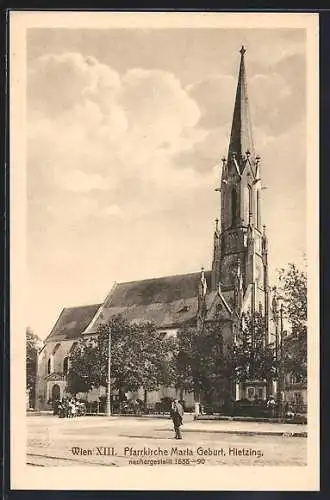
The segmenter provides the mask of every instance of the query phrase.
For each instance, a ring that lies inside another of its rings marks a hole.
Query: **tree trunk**
[[[147,400],[148,392],[147,390],[144,390],[144,404],[146,405],[147,404]]]

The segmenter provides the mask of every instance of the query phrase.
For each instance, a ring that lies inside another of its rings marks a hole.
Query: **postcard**
[[[317,14],[165,12],[14,12],[10,13],[10,122],[11,450],[11,488],[29,490],[319,490],[319,476],[318,159],[318,20]]]

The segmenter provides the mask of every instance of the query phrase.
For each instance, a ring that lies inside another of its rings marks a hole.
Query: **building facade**
[[[219,212],[217,216],[213,240],[213,259],[211,269],[208,271],[115,284],[102,304],[64,309],[49,335],[39,355],[37,391],[37,407],[44,408],[52,400],[62,397],[66,390],[66,380],[72,349],[81,336],[96,334],[99,325],[120,313],[130,321],[152,321],[165,336],[175,335],[178,329],[187,324],[193,325],[201,321],[210,322],[219,317],[225,344],[234,341],[241,316],[244,311],[262,312],[265,317],[267,337],[269,320],[268,247],[265,227],[262,223],[262,193],[261,178],[262,170],[261,159],[255,152],[249,106],[245,62],[245,50],[243,46],[240,52],[240,64],[229,146],[227,157],[223,158],[218,190],[220,194]],[[246,397],[250,399],[266,397],[266,388],[264,382],[251,381],[244,384],[237,384],[233,395],[237,400]],[[159,391],[148,395],[148,401],[159,401],[161,397],[177,395],[174,388],[163,388]],[[184,394],[185,399],[191,403],[194,398],[194,394]]]

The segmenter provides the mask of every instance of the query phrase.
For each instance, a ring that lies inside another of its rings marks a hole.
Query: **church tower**
[[[255,150],[250,115],[247,87],[247,78],[245,64],[245,48],[241,47],[240,65],[228,153],[227,158],[223,158],[220,185],[217,189],[221,194],[220,214],[215,226],[211,286],[214,291],[220,287],[223,295],[230,307],[240,315],[243,310],[261,311],[265,314],[268,325],[268,246],[265,228],[262,224],[261,199],[261,161]]]

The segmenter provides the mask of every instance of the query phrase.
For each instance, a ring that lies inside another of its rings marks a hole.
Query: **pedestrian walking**
[[[171,410],[171,417],[173,422],[175,434],[175,439],[182,439],[182,437],[180,427],[182,426],[183,422],[183,418],[184,412],[183,407],[176,398],[172,403]]]

